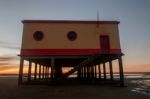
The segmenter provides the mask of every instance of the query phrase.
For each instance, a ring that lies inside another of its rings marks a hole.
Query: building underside
[[[30,84],[34,82],[38,82],[43,81],[47,83],[50,83],[55,81],[58,82],[62,82],[60,81],[66,82],[71,78],[71,75],[75,75],[76,76],[72,76],[75,79],[79,81],[83,81],[84,79],[84,82],[88,83],[92,81],[106,82],[107,81],[111,82],[116,82],[121,85],[119,86],[124,86],[124,80],[123,69],[122,58],[123,54],[110,54],[104,53],[104,54],[84,55],[41,55],[39,56],[35,55],[30,56],[20,55],[20,63],[19,76],[18,83],[21,84],[27,83]],[[117,60],[118,68],[118,73],[119,75],[116,79],[114,75],[115,73],[113,72],[114,66],[113,61],[114,61]],[[27,73],[24,73],[25,64],[24,61],[28,61],[29,63],[27,67],[28,71]],[[71,69],[65,72],[63,72],[65,67],[71,68]],[[106,68],[109,68],[109,70],[106,70]],[[108,66],[105,65],[108,64]]]

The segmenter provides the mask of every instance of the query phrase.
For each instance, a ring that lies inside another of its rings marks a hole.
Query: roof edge
[[[117,21],[103,21],[89,20],[22,20],[22,23],[93,23],[106,24],[118,24],[121,22]]]

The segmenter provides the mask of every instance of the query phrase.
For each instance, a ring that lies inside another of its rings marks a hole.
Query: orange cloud
[[[18,72],[18,65],[12,64],[11,65],[9,64],[5,65],[0,65],[0,74],[17,74]]]
[[[150,65],[128,65],[124,66],[124,71],[127,72],[150,72]]]
[[[19,58],[17,56],[13,56],[9,55],[11,56],[5,55],[1,56],[0,57],[0,74],[13,74],[11,73],[15,74],[18,73],[18,64],[15,63],[17,62]]]

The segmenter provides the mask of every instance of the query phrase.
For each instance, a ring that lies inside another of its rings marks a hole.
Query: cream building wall
[[[118,22],[116,21],[108,22],[110,21],[99,22],[99,26],[96,21],[90,22],[82,21],[84,22],[80,22],[70,21],[72,22],[67,21],[59,22],[60,21],[55,22],[47,21],[33,21],[25,20],[24,22],[23,20],[24,27],[23,32],[22,45],[22,49],[100,49],[100,35],[108,35],[110,40],[110,49],[120,49],[120,44],[118,28]],[[44,38],[40,41],[38,41],[34,40],[33,35],[35,31],[42,31],[44,34]],[[67,37],[67,35],[69,31],[73,31],[77,33],[77,39],[73,41],[70,41]]]

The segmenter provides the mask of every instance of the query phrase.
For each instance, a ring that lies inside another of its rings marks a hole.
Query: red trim
[[[88,20],[23,20],[22,23],[96,23],[97,25],[97,22],[105,24],[118,24],[121,22],[117,21],[102,21]]]
[[[101,53],[101,49],[21,49],[21,55],[89,55],[99,53]],[[111,49],[109,53],[120,54],[121,53],[121,49]]]

